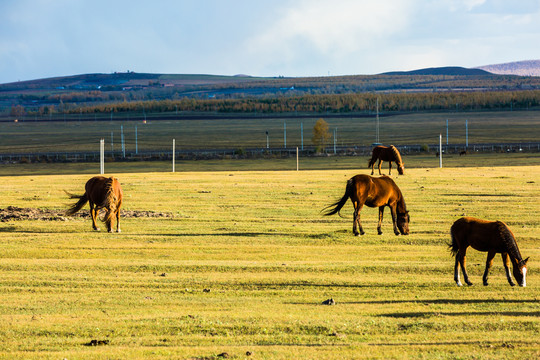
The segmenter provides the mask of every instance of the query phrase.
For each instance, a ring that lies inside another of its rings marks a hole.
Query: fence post
[[[103,175],[104,173],[104,139],[100,139],[100,174]]]

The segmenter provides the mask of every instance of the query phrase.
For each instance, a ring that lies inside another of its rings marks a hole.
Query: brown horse
[[[108,178],[101,176],[96,176],[88,180],[85,186],[85,194],[81,196],[75,195],[68,193],[72,199],[79,199],[79,201],[73,205],[66,211],[66,215],[73,215],[78,211],[89,201],[90,212],[92,220],[92,228],[97,231],[99,230],[96,225],[96,219],[98,215],[98,211],[102,208],[106,210],[106,214],[103,220],[107,227],[108,232],[113,232],[112,227],[113,218],[116,217],[116,231],[120,232],[119,224],[120,216],[120,208],[122,204],[123,193],[120,184],[116,178],[112,177]]]
[[[340,200],[324,209],[333,208],[322,214],[326,216],[338,213],[350,197],[354,207],[353,222],[353,232],[355,236],[363,235],[364,233],[360,220],[360,212],[364,204],[370,207],[379,207],[378,235],[382,234],[381,227],[385,205],[390,208],[393,222],[394,232],[397,235],[401,234],[405,235],[409,235],[409,216],[403,196],[399,188],[391,178],[385,175],[381,177],[372,177],[368,175],[357,175],[347,181],[346,190],[344,195]],[[360,232],[356,229],[358,224]]]
[[[374,175],[374,166],[377,159],[379,160],[378,167],[379,171],[379,175],[381,175],[381,169],[382,161],[389,161],[389,175],[391,175],[392,161],[395,162],[398,168],[398,173],[403,176],[404,172],[404,164],[402,160],[401,156],[398,150],[395,146],[391,145],[388,147],[379,145],[373,148],[372,153],[372,157],[369,162],[368,167],[371,167],[372,171],[371,175]]]
[[[466,251],[469,246],[479,251],[488,252],[486,263],[485,271],[483,275],[483,285],[488,286],[488,272],[492,265],[494,256],[498,253],[501,253],[504,266],[507,278],[511,286],[515,286],[510,275],[509,267],[510,261],[513,266],[513,274],[515,278],[520,286],[526,286],[527,263],[529,258],[523,260],[513,234],[507,226],[501,221],[489,221],[467,217],[463,217],[454,222],[451,228],[451,233],[452,241],[449,245],[451,253],[456,257],[454,273],[454,280],[458,286],[462,286],[459,275],[459,267],[461,264],[464,280],[469,285],[473,285],[469,280],[465,265],[466,263]]]

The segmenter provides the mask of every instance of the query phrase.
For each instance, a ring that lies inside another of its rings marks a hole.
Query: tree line
[[[529,109],[538,107],[540,103],[540,90],[523,90],[521,91],[486,91],[454,92],[436,91],[422,92],[325,94],[318,95],[308,94],[297,96],[281,96],[251,97],[228,99],[201,99],[185,97],[180,99],[152,100],[118,101],[94,104],[87,104],[79,106],[65,105],[61,102],[57,105],[45,105],[36,110],[30,111],[19,105],[13,106],[11,110],[12,115],[17,116],[28,114],[84,114],[134,112],[140,113],[189,112],[240,113],[335,113],[368,112],[375,111],[378,98],[380,112],[391,112],[463,110],[496,110]]]

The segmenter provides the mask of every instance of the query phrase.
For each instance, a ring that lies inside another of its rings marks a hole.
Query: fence
[[[209,149],[174,150],[176,160],[189,159],[246,158],[253,158],[274,157],[279,158],[296,156],[296,147],[289,148]],[[100,151],[94,152],[46,152],[24,153],[8,153],[0,154],[0,163],[30,163],[41,162],[45,163],[54,162],[100,162]],[[464,144],[443,145],[443,151],[448,154],[457,154],[463,151],[488,153],[493,152],[540,152],[540,142],[533,143],[504,143],[482,144],[472,144],[466,149]],[[161,150],[157,151],[142,151],[135,152],[125,151],[125,157],[122,151],[105,151],[105,161],[143,161],[172,160],[172,151]],[[345,146],[327,147],[325,154],[330,155],[334,154],[344,156],[370,156],[373,146],[359,146],[349,145]],[[411,154],[434,153],[439,151],[439,144],[417,145],[401,145],[397,147],[403,155]],[[300,157],[316,156],[315,147],[306,147],[298,152]]]

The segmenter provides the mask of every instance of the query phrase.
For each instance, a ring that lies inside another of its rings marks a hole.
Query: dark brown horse
[[[380,145],[373,148],[372,153],[372,157],[369,162],[368,167],[371,167],[372,171],[371,175],[374,175],[374,166],[376,161],[379,160],[378,164],[379,174],[381,176],[381,169],[382,161],[389,161],[389,175],[391,175],[392,162],[395,162],[398,168],[398,173],[403,176],[404,172],[404,164],[402,160],[401,156],[398,150],[395,146],[391,145],[388,147]]]
[[[360,212],[364,204],[370,207],[379,207],[378,235],[382,234],[381,227],[385,205],[390,208],[393,222],[394,232],[397,235],[401,234],[405,235],[409,235],[409,216],[403,196],[399,188],[391,178],[385,175],[381,177],[372,177],[368,175],[357,175],[347,181],[345,193],[341,199],[335,203],[322,210],[332,208],[323,214],[327,216],[338,213],[350,197],[354,207],[353,222],[353,232],[356,236],[365,234],[360,221]],[[358,224],[360,232],[356,229]]]
[[[88,180],[85,186],[85,194],[81,196],[75,195],[68,193],[72,199],[75,198],[80,200],[73,205],[66,211],[66,215],[73,215],[78,211],[89,201],[90,211],[92,222],[92,228],[97,231],[96,220],[100,209],[105,209],[106,213],[103,220],[107,227],[108,232],[112,232],[112,223],[115,216],[116,218],[116,231],[120,232],[119,224],[120,216],[120,208],[122,204],[123,193],[120,184],[116,178],[112,177],[108,178],[101,176],[96,176]]]
[[[468,285],[472,285],[468,277],[466,270],[466,251],[469,246],[479,251],[488,252],[486,263],[485,271],[483,275],[483,285],[488,286],[488,272],[492,265],[494,256],[498,253],[501,253],[508,281],[512,287],[515,285],[512,280],[509,269],[510,261],[513,266],[513,274],[515,278],[520,286],[526,286],[527,263],[529,258],[523,260],[513,234],[507,226],[502,221],[489,221],[467,217],[463,217],[454,222],[451,228],[451,233],[452,241],[449,245],[451,252],[455,257],[454,280],[458,286],[462,286],[459,276],[459,267],[461,264],[464,280]]]

